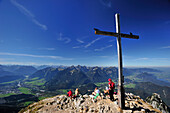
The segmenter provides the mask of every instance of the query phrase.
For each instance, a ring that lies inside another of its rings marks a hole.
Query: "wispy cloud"
[[[22,5],[20,4],[15,0],[11,0],[11,3],[20,10],[21,14],[22,13],[30,19],[34,24],[38,26],[44,30],[47,30],[47,26],[43,24],[42,24],[37,20],[35,18],[34,14],[32,13]]]
[[[100,0],[100,3],[105,6],[109,8],[111,8],[112,7],[111,2],[111,0]]]
[[[79,39],[75,39],[80,43],[84,43],[85,42]]]
[[[37,48],[40,50],[47,50],[52,51],[57,49],[54,48]]]
[[[40,27],[44,30],[47,30],[47,26],[43,24],[42,24],[38,21],[36,19],[32,19],[32,22],[39,26]]]
[[[118,57],[115,55],[111,56],[98,56],[98,57],[106,59],[116,59]]]
[[[166,21],[165,24],[170,24],[170,20],[168,21]]]
[[[14,60],[14,58],[0,58],[0,61],[5,61],[10,60]]]
[[[74,46],[76,47],[71,47],[75,49],[77,48],[81,48],[83,46]]]
[[[4,62],[0,62],[0,64],[7,65],[40,65],[42,64],[38,64],[34,62],[6,62],[2,61]]]
[[[169,49],[170,47],[170,46],[165,46],[163,47],[159,48],[161,49]]]
[[[101,49],[96,49],[93,51],[103,51],[105,49],[112,47],[114,45],[108,45],[108,46],[100,48]]]
[[[108,42],[112,42],[116,40],[114,38],[113,40],[109,40]]]
[[[36,62],[14,62],[12,61],[8,62],[10,61],[5,62],[7,61],[3,61],[1,62],[0,63],[0,64],[7,65],[39,65],[37,66],[44,65],[65,65],[66,67],[67,64],[56,63],[52,62],[46,62],[42,63]]]
[[[59,60],[73,60],[73,58],[67,58],[59,56],[53,56],[39,55],[27,54],[13,53],[0,52],[0,55],[4,55],[15,56],[28,57],[42,58],[47,58]]]
[[[151,58],[142,57],[144,58],[138,58],[134,60],[149,60]]]
[[[90,42],[86,45],[83,47],[87,48],[93,44],[97,41],[101,39],[102,38],[104,37],[100,37],[98,38],[97,38],[94,40]]]
[[[60,41],[65,41],[63,42],[67,43],[71,42],[71,39],[67,37],[63,37],[63,35],[64,34],[60,33],[58,38],[56,39]]]
[[[169,61],[169,58],[152,58],[145,57],[141,58],[133,59],[136,61],[140,60],[145,61]]]

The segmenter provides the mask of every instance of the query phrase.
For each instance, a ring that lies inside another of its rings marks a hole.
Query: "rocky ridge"
[[[168,113],[170,110],[168,106],[166,106],[166,105],[161,99],[159,94],[155,93],[153,93],[153,95],[146,98],[146,102],[152,105],[154,109],[155,108],[159,110],[163,113]]]
[[[110,101],[108,97],[103,95],[99,98],[95,99],[90,98],[90,96],[88,95],[81,95],[81,96],[74,99],[72,97],[72,99],[64,95],[58,95],[54,97],[50,98],[47,98],[38,102],[34,103],[30,105],[26,108],[21,110],[19,113],[121,113],[119,112],[128,113],[146,113],[150,112],[157,113],[161,113],[161,111],[159,109],[153,108],[153,106],[145,102],[138,96],[134,95],[131,93],[126,93],[125,105],[126,109],[124,110],[119,109],[118,104],[117,106],[118,101],[117,99],[117,95],[114,95],[115,101]]]

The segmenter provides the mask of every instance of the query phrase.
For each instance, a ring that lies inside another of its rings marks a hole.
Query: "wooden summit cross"
[[[139,39],[139,36],[135,35],[132,35],[132,33],[128,34],[126,34],[120,33],[120,25],[119,18],[119,14],[115,14],[116,24],[116,33],[113,32],[101,31],[97,29],[93,29],[95,30],[95,34],[100,35],[104,35],[117,37],[117,44],[118,60],[118,74],[119,72],[118,81],[118,106],[122,109],[126,108],[125,107],[125,93],[123,84],[124,80],[124,78],[122,74],[123,65],[122,64],[122,54],[121,41],[121,37],[127,38],[138,39]]]

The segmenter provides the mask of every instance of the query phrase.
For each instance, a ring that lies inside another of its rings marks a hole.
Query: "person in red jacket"
[[[108,82],[109,80],[108,86],[109,84],[109,90],[110,100],[113,101],[114,101],[114,99],[113,95],[115,86],[114,82],[112,82],[112,81],[109,77]]]
[[[68,97],[71,97],[72,99],[72,91],[70,89],[69,92],[67,92]]]

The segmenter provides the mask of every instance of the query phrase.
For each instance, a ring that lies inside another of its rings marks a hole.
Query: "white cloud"
[[[63,42],[67,43],[71,42],[71,39],[67,37],[63,37],[63,35],[64,34],[60,33],[58,38],[56,39],[60,41],[65,41]]]
[[[19,9],[21,13],[22,13],[30,19],[34,24],[38,26],[44,30],[47,30],[47,26],[43,24],[42,24],[38,21],[36,20],[34,15],[32,14],[34,13],[32,13],[22,5],[17,2],[15,1],[17,0],[11,0],[11,3]]]
[[[8,62],[4,61],[2,62],[1,60],[0,63],[2,65],[30,65],[35,66],[46,65],[50,65],[48,66],[53,65],[53,66],[58,65],[62,65],[67,66],[68,64],[59,63],[53,62],[40,62],[42,63],[36,62],[17,62],[13,61],[15,62],[11,61],[6,61]],[[70,63],[70,65],[71,65],[71,64]]]
[[[35,19],[31,19],[33,20],[31,21],[40,27],[44,30],[47,30],[47,26],[42,24],[38,21]]]
[[[40,65],[34,62],[0,62],[0,64],[5,65]]]
[[[71,47],[75,49],[77,48],[81,48],[81,46],[74,46],[76,47]]]
[[[111,0],[100,0],[100,3],[105,6],[109,8],[111,8],[112,7],[111,2]]]
[[[152,58],[155,60],[168,60],[170,58]]]
[[[48,51],[57,50],[54,48],[37,48],[40,50],[50,50]]]
[[[98,56],[104,58],[110,57],[111,56]]]
[[[105,49],[112,47],[114,45],[108,45],[108,46],[100,48],[101,49],[96,49],[93,51],[103,51]]]
[[[170,46],[163,46],[165,47],[161,47],[161,49],[169,49],[170,47]]]
[[[0,58],[0,61],[5,61],[10,60],[14,60],[14,58]]]
[[[80,43],[84,43],[85,42],[79,39],[75,39]]]
[[[115,58],[115,55],[111,56],[98,56],[101,58]]]
[[[53,56],[39,55],[26,54],[12,53],[8,53],[0,52],[0,55],[4,55],[15,56],[30,57],[41,58],[47,58],[59,60],[74,60],[71,58],[67,58],[59,56]]]
[[[100,37],[90,42],[86,45],[83,47],[87,48],[93,44],[97,41],[101,39],[103,37]]]
[[[169,58],[152,58],[142,57],[144,58],[139,58],[135,59],[135,61],[139,60],[148,61],[156,61],[154,62],[159,61],[163,61],[161,62],[165,61],[169,61]]]
[[[170,21],[166,21],[165,24],[170,24]]]
[[[138,58],[134,60],[149,60],[151,58],[142,57],[144,58]]]
[[[109,40],[109,42],[112,42],[116,40],[114,38],[113,40]]]

